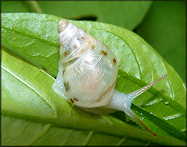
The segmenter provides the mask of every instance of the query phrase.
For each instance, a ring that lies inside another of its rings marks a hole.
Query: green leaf
[[[2,1],[1,4],[1,11],[2,13],[6,13],[21,12],[31,12],[24,1]]]
[[[144,145],[148,144],[183,145],[185,144],[185,142],[172,137],[158,135],[154,137],[148,133],[148,132],[109,116],[101,116],[88,113],[71,106],[71,105],[53,91],[51,87],[55,79],[53,78],[42,70],[34,66],[18,56],[8,51],[3,46],[2,55],[2,98],[2,138],[2,145]]]
[[[122,28],[111,25],[91,22],[70,21],[75,24],[106,44],[117,56],[119,63],[119,71],[116,88],[117,89],[125,93],[130,93],[158,78],[165,74],[168,74],[168,78],[162,81],[140,96],[134,101],[133,111],[142,119],[145,124],[158,134],[161,134],[165,136],[174,136],[181,139],[185,139],[186,123],[186,113],[185,98],[186,90],[184,85],[179,77],[172,67],[165,62],[145,41],[135,34]],[[41,66],[45,68],[48,73],[53,76],[56,76],[58,69],[58,61],[59,57],[58,52],[59,48],[58,41],[58,34],[57,29],[60,18],[48,15],[30,14],[23,14],[2,14],[2,44],[11,51],[23,57],[28,61],[41,68]],[[124,133],[117,124],[117,130],[109,129],[104,128],[97,124],[98,119],[95,120],[96,122],[87,123],[87,120],[90,114],[86,113],[85,115],[79,115],[79,117],[65,117],[69,122],[64,126],[69,127],[73,124],[86,122],[82,125],[77,125],[78,129],[86,125],[88,130],[96,130],[100,132],[103,128],[103,133],[108,133],[108,130],[119,135]],[[51,89],[52,81],[48,89],[44,86],[37,89],[44,88],[47,93],[53,89]],[[73,122],[76,119],[81,119],[85,116],[83,122]],[[163,142],[162,138],[158,144],[168,144],[168,142]],[[141,139],[142,135],[138,134],[135,138],[139,140],[138,135]],[[77,113],[84,113],[76,108]],[[54,101],[53,95],[50,99],[50,101]],[[92,124],[96,124],[93,126],[88,126],[89,123]],[[122,115],[119,119],[121,119],[126,116]],[[49,80],[46,77],[41,79]],[[128,135],[131,134],[132,130],[128,130],[130,131]],[[32,74],[30,72],[29,75],[26,79]],[[71,122],[70,118],[74,118]],[[148,142],[147,138],[143,138]],[[51,115],[53,109],[51,109]],[[107,116],[113,119],[113,117]],[[61,124],[62,122],[57,123]]]
[[[128,29],[133,29],[138,25],[140,24],[147,12],[152,2],[147,1],[143,2],[118,1],[115,2],[109,1],[59,1],[38,1],[38,4],[44,13],[48,14],[52,14],[61,17],[69,19],[81,19],[96,20],[100,22],[103,22],[108,23],[127,28]],[[2,2],[2,12],[32,12],[26,4],[27,3],[21,2],[13,2],[7,1],[9,2]],[[15,5],[19,7],[13,7],[11,6],[16,6]],[[22,10],[24,9],[29,9],[27,10]]]
[[[184,82],[186,81],[186,12],[186,1],[170,1],[160,2],[154,1],[149,11],[144,20],[141,24],[136,30],[136,32],[140,35],[148,42],[153,46],[156,51],[158,51],[167,62],[173,66],[176,71],[177,71]]]
[[[96,21],[103,22],[116,25],[119,26],[129,29],[133,29],[139,24],[140,24],[147,12],[152,2],[140,2],[120,1],[115,1],[117,2],[111,1],[91,1],[93,2],[87,1],[76,1],[78,2],[72,1],[67,1],[59,2],[61,1],[51,2],[50,1],[46,2],[42,1],[38,2],[44,13],[51,14],[64,18],[71,19],[85,19],[91,17],[96,17]]]

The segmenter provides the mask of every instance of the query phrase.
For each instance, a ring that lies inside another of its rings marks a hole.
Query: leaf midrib
[[[37,142],[38,140],[44,136],[51,127],[52,126],[51,123],[47,123],[49,124],[46,124],[46,128],[33,139],[28,145],[30,145],[30,146]]]

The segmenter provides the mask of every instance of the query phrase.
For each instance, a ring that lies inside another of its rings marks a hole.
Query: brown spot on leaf
[[[106,56],[107,54],[108,53],[102,50],[101,53]]]
[[[91,41],[88,41],[88,44],[91,44]]]
[[[81,39],[86,39],[83,37],[81,37]]]

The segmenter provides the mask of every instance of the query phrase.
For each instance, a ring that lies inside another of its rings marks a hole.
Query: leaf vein
[[[5,67],[6,66],[1,65],[2,69],[6,70],[5,71],[13,76],[21,82],[28,87],[38,95],[43,98],[46,102],[53,110],[55,114],[56,119],[57,117],[57,111],[53,105],[54,104],[51,104],[49,100],[43,95],[28,83],[19,77],[11,71]]]
[[[46,134],[49,129],[50,127],[51,129],[51,124],[47,124],[45,127],[45,129],[34,138],[29,144],[30,146],[37,142],[41,137],[45,135],[45,132]]]
[[[88,135],[85,143],[84,146],[88,145],[88,144],[91,139],[93,135],[93,131],[89,131],[89,134]]]
[[[127,137],[122,138],[119,142],[118,142],[116,146],[118,146],[122,145],[123,142],[126,141]]]
[[[40,37],[33,36],[33,35],[22,32],[15,29],[16,30],[9,28],[8,28],[2,25],[2,28],[9,30],[14,31],[18,33],[22,34],[26,36],[28,36],[34,39],[39,40],[42,42],[46,43],[53,46],[58,46],[58,44],[57,43],[53,43],[52,41],[45,40],[40,38]]]

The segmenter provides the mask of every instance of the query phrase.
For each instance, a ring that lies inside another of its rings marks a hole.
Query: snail
[[[152,131],[135,115],[131,109],[131,105],[133,100],[138,96],[147,90],[155,84],[161,80],[167,77],[167,75],[162,76],[162,77],[148,85],[147,85],[140,89],[129,94],[125,94],[118,91],[114,89],[116,83],[118,71],[118,63],[117,58],[111,50],[103,43],[93,37],[87,33],[83,30],[79,28],[65,20],[61,20],[58,24],[59,40],[60,48],[59,52],[60,56],[58,68],[58,73],[55,81],[52,87],[54,91],[67,101],[79,107],[89,109],[93,108],[112,109],[123,111],[129,116],[140,124],[144,128],[146,129],[155,136],[156,134]]]

